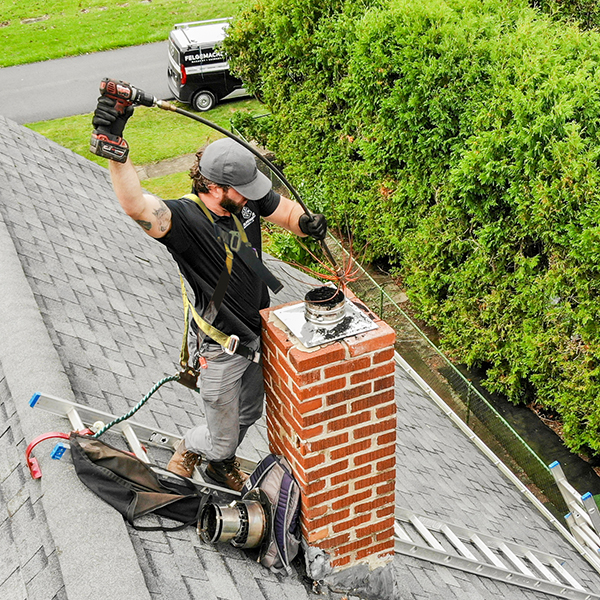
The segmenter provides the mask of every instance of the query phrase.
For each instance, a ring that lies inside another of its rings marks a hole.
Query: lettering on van
[[[224,62],[225,58],[223,54],[216,50],[208,52],[203,52],[192,54],[186,54],[184,58],[186,63],[205,62]]]

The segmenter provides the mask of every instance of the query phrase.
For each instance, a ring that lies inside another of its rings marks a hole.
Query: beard
[[[223,209],[232,214],[238,215],[241,211],[245,203],[239,204],[228,196],[228,192],[220,202],[220,205]]]

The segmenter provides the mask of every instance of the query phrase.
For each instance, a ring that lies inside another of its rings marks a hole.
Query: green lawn
[[[167,40],[171,27],[176,23],[230,16],[243,4],[243,0],[37,0],[26,2],[11,0],[0,0],[0,46],[4,50],[0,55],[0,67],[9,66],[145,43]]]
[[[126,126],[124,138],[130,143],[132,161],[137,165],[153,163],[195,152],[202,146],[222,136],[219,132],[179,114],[157,108],[138,107]],[[26,126],[65,147],[105,167],[108,161],[89,152],[89,143],[92,130],[92,113],[30,124]],[[224,102],[207,113],[203,113],[204,117],[229,130],[232,113],[238,111],[246,111],[256,115],[265,113],[265,109],[257,100],[250,98]],[[186,176],[178,179],[172,175],[142,182],[146,188],[162,197],[171,197],[179,184],[182,179],[187,185]],[[178,105],[187,110],[186,106]]]

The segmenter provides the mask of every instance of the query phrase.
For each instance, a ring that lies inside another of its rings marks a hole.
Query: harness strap
[[[269,288],[273,293],[277,293],[283,289],[282,283],[275,277],[258,257],[248,238],[243,226],[237,216],[233,214],[230,214],[236,226],[237,232],[231,231],[221,227],[215,222],[209,210],[198,196],[194,194],[186,194],[184,198],[192,200],[202,209],[204,213],[213,225],[217,237],[226,247],[230,247],[240,258]]]
[[[182,275],[180,274],[181,287],[186,321],[189,322],[190,311],[199,329],[223,347],[224,351],[228,354],[237,354],[242,356],[253,362],[259,362],[260,358],[260,352],[254,350],[244,345],[239,343],[239,337],[235,335],[227,335],[214,327],[199,315],[192,303],[189,300]],[[184,336],[184,343],[187,349],[187,341]],[[184,335],[187,336],[187,328]]]

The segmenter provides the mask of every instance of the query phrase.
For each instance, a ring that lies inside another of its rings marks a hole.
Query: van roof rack
[[[214,24],[223,22],[230,22],[232,19],[232,17],[224,17],[226,18],[221,18],[208,20],[188,22],[184,23],[179,23],[174,25],[172,29],[183,29],[188,28],[194,26],[199,26],[203,25]]]

